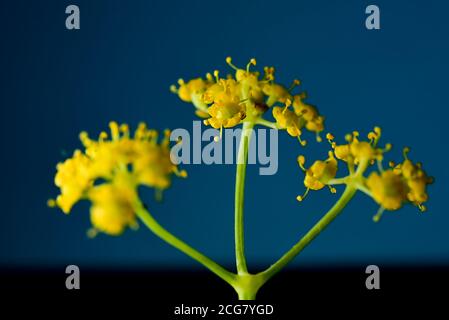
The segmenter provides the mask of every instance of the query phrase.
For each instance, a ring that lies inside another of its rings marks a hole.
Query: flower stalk
[[[172,234],[160,225],[147,210],[140,201],[134,201],[134,209],[136,214],[145,225],[156,235],[166,242],[201,264],[225,281],[230,284],[233,285],[235,281],[235,274],[228,271],[211,259],[190,246]]]
[[[244,195],[246,171],[249,145],[252,133],[252,129],[254,125],[252,122],[245,122],[243,125],[238,152],[236,170],[235,193],[235,247],[236,265],[238,274],[245,274],[248,272],[246,262],[244,244]]]
[[[341,197],[329,211],[306,233],[297,243],[274,264],[266,270],[260,273],[260,276],[266,281],[281,270],[291,261],[308,245],[339,215],[356,193],[357,189],[351,186],[347,186]]]

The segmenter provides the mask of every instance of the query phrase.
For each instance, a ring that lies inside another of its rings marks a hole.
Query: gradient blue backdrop
[[[0,266],[48,266],[72,263],[87,266],[197,266],[194,262],[162,242],[143,227],[137,232],[129,231],[117,238],[102,235],[91,241],[84,235],[89,226],[88,205],[81,204],[68,216],[46,207],[46,200],[58,193],[53,184],[55,164],[80,145],[77,136],[81,129],[97,134],[112,119],[134,125],[143,120],[157,128],[192,128],[193,109],[167,90],[180,77],[189,78],[217,69],[226,70],[224,58],[229,55],[241,66],[255,56],[260,65],[276,65],[279,80],[286,83],[299,76],[312,101],[327,118],[327,129],[339,136],[355,129],[367,130],[376,125],[382,125],[385,139],[397,147],[391,156],[398,160],[402,145],[412,145],[411,159],[423,161],[427,171],[437,178],[430,190],[429,212],[421,215],[413,206],[388,214],[377,225],[370,220],[378,205],[360,193],[337,220],[295,261],[296,265],[338,265],[356,263],[434,264],[449,262],[448,161],[447,109],[448,105],[447,84],[449,47],[447,15],[449,4],[443,1],[110,1],[2,1],[0,5],[1,59],[1,173]],[[265,266],[281,255],[330,207],[336,197],[325,191],[314,193],[302,204],[296,203],[295,196],[303,192],[302,175],[295,161],[297,155],[303,152],[296,141],[283,132],[280,136],[280,159],[278,175],[258,176],[256,167],[249,168],[246,198],[247,251],[250,266]],[[161,204],[148,197],[149,207],[164,226],[218,261],[229,265],[233,263],[233,202],[234,166],[191,166],[186,167],[190,179],[176,181]],[[78,3],[81,10],[81,31],[65,30],[65,6]],[[372,3],[379,5],[381,12],[381,31],[365,30],[365,7]],[[328,145],[311,143],[305,153],[322,158]]]

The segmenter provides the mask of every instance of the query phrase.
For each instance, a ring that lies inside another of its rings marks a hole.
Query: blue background
[[[447,85],[449,47],[447,15],[449,5],[443,1],[374,1],[381,9],[381,31],[369,31],[364,27],[367,1],[33,1],[2,1],[0,5],[1,58],[0,133],[2,155],[1,162],[0,266],[54,266],[66,264],[105,267],[200,267],[193,261],[161,241],[143,227],[137,232],[129,231],[120,237],[99,236],[92,240],[85,237],[89,224],[87,204],[77,205],[70,216],[46,207],[46,200],[58,194],[53,182],[56,163],[79,146],[78,132],[85,129],[96,135],[111,119],[136,125],[141,120],[156,128],[192,128],[193,108],[169,92],[168,87],[180,77],[187,79],[216,69],[227,70],[223,59],[230,54],[238,65],[243,65],[253,56],[262,65],[277,66],[277,80],[287,84],[295,77],[303,79],[303,87],[327,119],[327,129],[340,137],[356,128],[365,133],[375,125],[383,126],[385,142],[391,142],[397,147],[388,156],[399,161],[401,146],[412,145],[411,159],[423,162],[427,172],[436,177],[436,183],[431,187],[427,213],[421,215],[414,207],[408,206],[397,212],[388,213],[379,224],[371,222],[378,205],[360,193],[340,217],[295,260],[294,265],[345,265],[354,263],[445,264],[449,263],[448,164],[447,108],[448,104]],[[267,266],[287,250],[336,201],[326,190],[314,193],[301,205],[294,198],[303,191],[302,176],[295,159],[300,153],[323,158],[328,145],[312,143],[304,150],[284,132],[280,132],[279,172],[273,176],[258,176],[256,165],[249,168],[246,197],[247,254],[250,268]],[[178,179],[166,193],[164,203],[156,203],[150,195],[146,199],[153,214],[171,231],[221,263],[233,265],[233,204],[234,166],[189,165],[184,167],[190,173],[187,180]],[[81,31],[65,30],[65,6],[78,3],[81,11]]]

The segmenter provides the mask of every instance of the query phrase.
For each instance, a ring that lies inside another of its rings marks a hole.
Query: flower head
[[[418,207],[422,211],[426,210],[424,204],[428,199],[427,186],[433,182],[433,178],[429,177],[422,168],[421,164],[415,164],[407,158],[408,148],[404,148],[404,156],[405,160],[400,164],[388,170],[382,171],[380,175],[373,171],[366,180],[366,185],[374,200],[381,206],[379,212],[374,216],[375,221],[378,221],[384,210],[397,210],[407,203],[411,204]]]
[[[218,83],[213,85],[207,89],[203,96],[204,102],[212,103],[208,109],[209,116],[211,117],[203,121],[206,125],[210,125],[214,128],[218,129],[224,127],[226,128],[235,126],[240,123],[241,120],[245,118],[245,105],[240,100],[238,83],[233,79],[221,79]]]
[[[427,187],[428,185],[433,183],[433,178],[428,176],[422,167],[421,163],[414,164],[408,157],[409,148],[404,148],[404,161],[393,168],[393,172],[401,177],[405,183],[407,187],[407,201],[408,201],[418,207],[421,211],[425,211],[426,207],[422,204],[428,200]]]
[[[359,140],[359,133],[355,131],[346,136],[346,144],[338,145],[334,140],[334,136],[328,132],[326,136],[332,148],[326,161],[317,160],[307,170],[304,166],[305,160],[303,156],[298,157],[298,163],[305,173],[304,182],[306,189],[305,195],[296,197],[301,202],[310,190],[319,190],[327,186],[335,193],[334,185],[345,184],[352,188],[360,190],[372,198],[380,207],[378,213],[374,216],[374,220],[378,221],[385,210],[398,210],[405,204],[409,203],[418,207],[421,211],[425,210],[424,202],[428,201],[427,186],[434,181],[424,171],[421,164],[414,164],[407,156],[409,149],[404,148],[404,161],[397,165],[391,164],[391,169],[383,170],[382,162],[385,153],[391,149],[391,144],[386,144],[384,148],[380,148],[378,144],[381,134],[381,129],[377,127],[367,135],[367,140]],[[338,160],[347,163],[349,174],[344,177],[336,178]],[[376,162],[378,167],[371,167],[370,173],[365,177],[365,172]]]
[[[84,147],[84,151],[76,150],[72,157],[57,165],[57,172],[55,176],[55,185],[60,188],[61,193],[56,199],[48,201],[51,206],[58,206],[65,213],[69,213],[73,205],[83,199],[91,200],[91,220],[95,229],[112,235],[121,234],[126,227],[136,225],[132,205],[137,199],[137,186],[144,185],[161,191],[169,187],[173,174],[186,177],[185,171],[181,171],[170,161],[169,131],[165,131],[163,139],[159,139],[157,131],[148,129],[145,124],[141,123],[132,137],[126,124],[119,125],[115,122],[110,122],[110,140],[106,132],[102,132],[96,140],[90,138],[86,132],[80,133],[80,138]]]
[[[204,123],[218,129],[233,127],[245,121],[257,122],[269,108],[273,107],[273,115],[276,121],[273,125],[280,129],[286,129],[290,135],[300,138],[301,129],[304,128],[317,134],[323,130],[324,117],[320,116],[315,107],[304,102],[306,96],[304,92],[297,95],[292,94],[293,89],[300,84],[299,80],[294,80],[290,88],[275,82],[274,67],[264,67],[263,76],[260,72],[250,70],[257,64],[255,59],[251,59],[245,68],[239,68],[232,63],[232,59],[228,57],[225,62],[234,70],[234,73],[221,78],[217,69],[213,74],[208,73],[204,79],[196,78],[186,82],[182,79],[178,81],[178,86],[172,86],[171,90],[179,96],[181,100],[192,103],[195,107],[198,116],[205,118]],[[293,110],[289,110],[289,106],[293,106]]]

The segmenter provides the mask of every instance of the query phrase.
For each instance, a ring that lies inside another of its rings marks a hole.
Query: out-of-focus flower
[[[395,174],[392,170],[387,170],[380,173],[376,172],[372,172],[366,180],[366,184],[369,190],[371,191],[373,199],[380,205],[384,208],[388,210],[398,210],[407,199],[407,186],[405,182],[400,175]]]
[[[375,222],[379,220],[384,210],[399,210],[404,204],[409,203],[418,207],[421,212],[427,210],[424,204],[428,199],[427,186],[433,182],[433,178],[428,176],[422,168],[421,163],[415,164],[407,158],[408,148],[404,148],[404,161],[390,169],[382,171],[380,175],[376,172],[372,172],[366,180],[366,186],[371,193],[373,198],[380,206],[380,210],[374,217]]]
[[[183,177],[187,176],[185,171],[179,171],[176,165],[170,161],[169,130],[165,131],[163,139],[159,139],[157,130],[148,129],[142,122],[138,127],[132,137],[126,124],[119,125],[115,122],[110,122],[111,139],[106,132],[101,132],[97,140],[89,138],[86,132],[81,133],[80,138],[84,146],[84,151],[76,150],[72,157],[57,165],[57,172],[55,176],[55,184],[60,190],[61,194],[54,200],[49,201],[49,206],[57,206],[65,213],[69,213],[73,205],[83,199],[91,200],[91,220],[95,229],[112,235],[117,235],[123,232],[127,226],[134,226],[136,222],[132,207],[137,198],[137,186],[142,185],[161,191],[170,186],[173,174]]]

